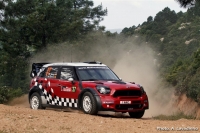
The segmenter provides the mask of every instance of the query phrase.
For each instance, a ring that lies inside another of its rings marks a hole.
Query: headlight
[[[106,89],[103,87],[99,87],[99,92],[103,94],[106,94]]]
[[[139,84],[136,85],[139,87],[140,87],[142,94],[145,93],[143,86],[142,86]]]
[[[144,93],[145,92],[143,86],[140,86],[141,92]]]
[[[104,94],[109,94],[110,92],[110,88],[105,86],[96,86],[96,90],[97,89],[99,93]]]

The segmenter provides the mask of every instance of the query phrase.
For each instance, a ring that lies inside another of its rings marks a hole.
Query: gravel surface
[[[168,132],[179,133],[184,132],[188,133],[193,132],[200,132],[199,128],[197,131],[184,131],[183,132],[184,128],[188,130],[187,126],[188,127],[200,128],[200,120],[192,120],[182,119],[174,121],[155,120],[149,117],[145,117],[141,119],[133,119],[128,117],[128,115],[124,114],[109,112],[105,112],[95,116],[84,114],[80,111],[68,109],[55,109],[37,110],[33,110],[28,107],[28,105],[24,106],[17,105],[13,106],[4,105],[0,104],[0,133],[60,133],[147,133],[164,132]],[[168,131],[161,131],[163,130],[170,130]],[[170,129],[174,128],[174,130]]]

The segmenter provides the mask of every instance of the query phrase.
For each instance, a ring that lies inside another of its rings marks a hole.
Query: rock
[[[186,43],[184,44],[188,45],[193,41],[197,39],[192,39],[184,42]]]
[[[163,42],[164,41],[164,37],[159,39],[161,40],[159,41]]]

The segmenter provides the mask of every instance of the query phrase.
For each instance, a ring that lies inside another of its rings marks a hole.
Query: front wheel
[[[46,108],[42,107],[42,103],[40,95],[36,92],[32,94],[30,98],[30,105],[31,109],[36,109],[34,110],[40,109],[44,109]]]
[[[98,110],[97,108],[97,104],[95,99],[93,95],[89,92],[85,92],[82,98],[82,102],[81,100],[82,103],[81,103],[83,111],[84,111],[84,113],[93,115],[97,114]]]
[[[133,118],[138,118],[136,119],[142,118],[145,112],[145,110],[138,112],[129,112],[130,117]]]

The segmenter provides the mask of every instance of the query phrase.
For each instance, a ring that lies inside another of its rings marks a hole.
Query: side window
[[[76,79],[75,78],[75,77],[73,69],[70,67],[63,67],[62,69],[61,67],[61,72],[60,79],[67,80],[70,78]]]
[[[48,67],[45,73],[45,77],[50,78],[56,78],[57,76],[58,71],[58,67],[50,67],[52,66]]]
[[[39,77],[45,77],[45,68],[43,66],[40,70],[39,75]]]

